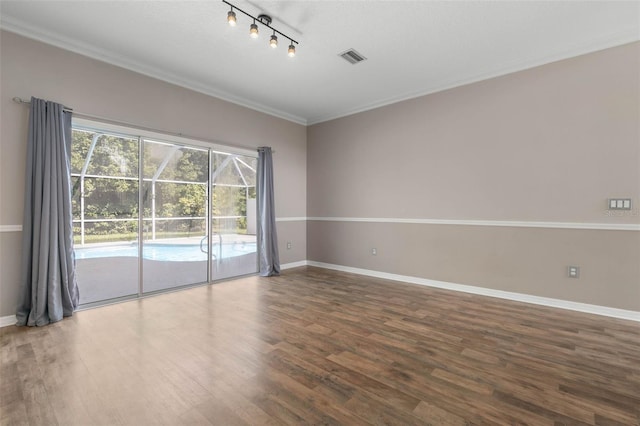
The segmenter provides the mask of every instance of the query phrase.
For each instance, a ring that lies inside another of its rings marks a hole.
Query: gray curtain
[[[72,315],[78,304],[79,296],[75,274],[75,260],[73,248],[70,173],[71,113],[65,111],[63,105],[39,99],[31,98],[27,150],[21,280],[21,293],[16,313],[17,325],[42,326]]]
[[[259,154],[258,163],[258,168],[257,191],[259,239],[260,248],[259,271],[260,276],[267,276],[278,275],[280,272],[280,268],[275,217],[273,175],[272,152],[270,147],[261,147],[257,149]]]

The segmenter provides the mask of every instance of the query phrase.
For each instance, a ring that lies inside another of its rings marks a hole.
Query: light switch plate
[[[632,200],[629,198],[610,198],[612,199],[608,199],[608,209],[611,210],[631,210],[632,208]]]

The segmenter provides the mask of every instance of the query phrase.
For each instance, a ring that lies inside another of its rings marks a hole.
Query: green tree
[[[73,215],[76,220],[80,219],[82,199],[84,195],[84,219],[129,219],[125,221],[106,222],[98,221],[85,223],[85,235],[92,237],[134,238],[137,233],[139,206],[139,139],[100,134],[74,129],[71,154]],[[150,218],[153,203],[152,188],[155,179],[156,232],[189,234],[193,232],[204,232],[206,221],[196,218],[207,216],[207,185],[209,177],[209,154],[207,150],[182,147],[147,140],[143,144],[143,161],[142,209],[145,219]],[[249,196],[255,198],[255,174],[241,162],[234,161],[229,154],[212,153],[213,168],[217,171],[211,198],[211,211],[214,216],[246,216],[247,189],[244,182],[250,185]],[[217,221],[213,225],[220,231],[235,232],[246,229],[246,218]],[[84,190],[82,195],[80,174],[85,167]],[[185,217],[185,220],[160,220],[168,217]],[[243,157],[243,162],[255,163],[255,159]],[[78,234],[81,226],[75,222],[74,229]],[[148,223],[146,219],[143,224],[148,228]],[[95,146],[91,149],[95,137]]]

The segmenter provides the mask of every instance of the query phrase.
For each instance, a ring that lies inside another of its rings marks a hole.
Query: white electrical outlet
[[[292,248],[292,244],[291,242],[287,242],[286,247],[288,250]]]
[[[377,250],[376,248],[372,248],[371,250],[371,254],[375,256],[376,254],[377,256]]]
[[[577,266],[568,266],[567,271],[569,279],[570,278],[579,278],[579,269],[581,269]]]

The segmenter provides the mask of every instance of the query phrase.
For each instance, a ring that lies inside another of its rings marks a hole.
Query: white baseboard
[[[280,265],[282,270],[305,266],[312,266],[373,277],[451,290],[528,303],[550,307],[558,308],[587,313],[622,319],[640,322],[640,312],[607,307],[563,300],[504,291],[467,285],[458,284],[415,277],[388,273],[377,271],[334,264],[304,260]],[[10,316],[0,317],[0,328],[16,324],[15,314]]]
[[[11,326],[16,324],[17,320],[15,315],[12,315],[8,316],[0,317],[0,327],[2,327]]]
[[[308,261],[304,260],[302,261],[294,262],[280,265],[282,271],[283,270],[290,269],[298,267],[306,266],[308,265]]]
[[[499,298],[528,303],[599,315],[634,321],[640,322],[640,312],[620,309],[597,305],[569,301],[558,299],[537,296],[473,286],[426,279],[417,277],[394,274],[371,270],[312,261],[306,261],[307,265],[312,266],[385,279],[404,282],[438,288]]]

